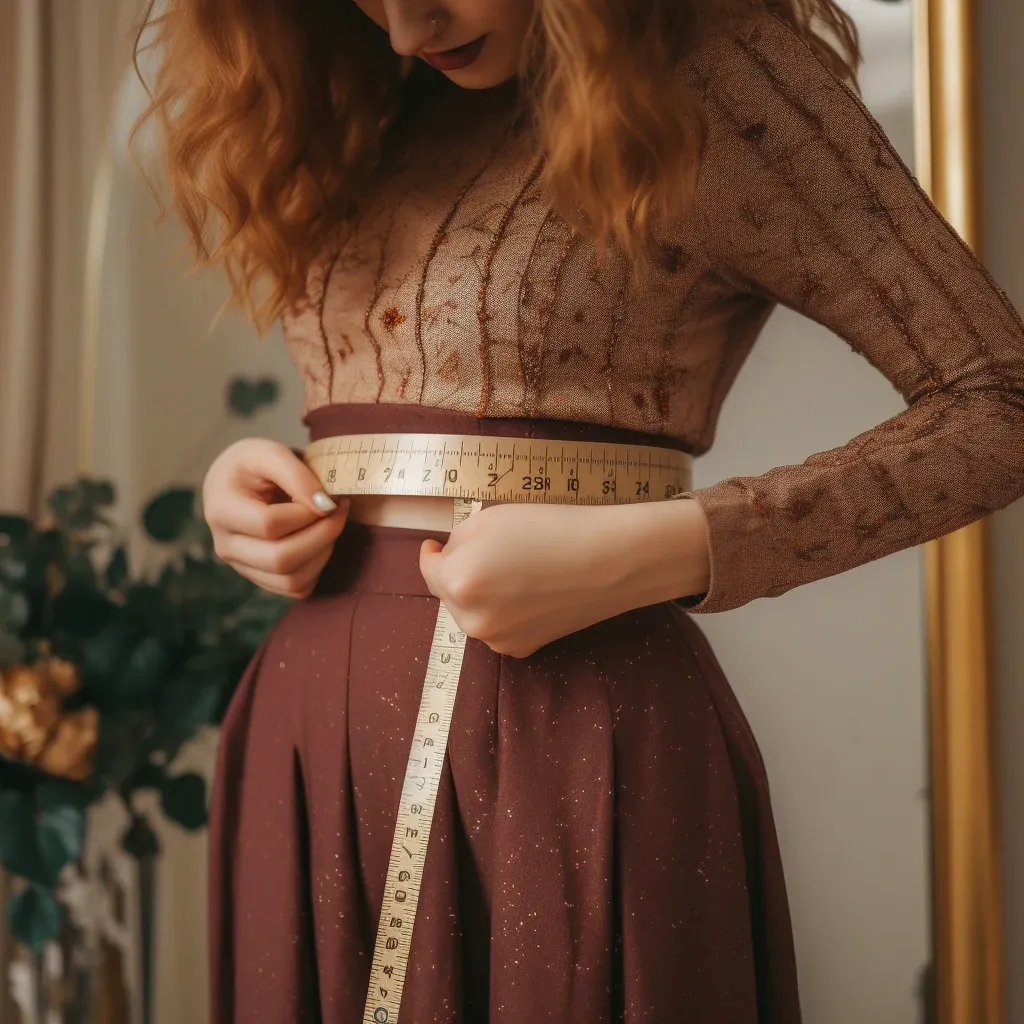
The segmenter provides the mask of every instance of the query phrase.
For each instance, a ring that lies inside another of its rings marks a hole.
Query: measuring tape
[[[305,460],[332,496],[385,494],[441,496],[454,498],[453,527],[481,509],[484,501],[608,505],[668,499],[691,488],[691,456],[672,449],[646,446],[467,435],[405,433],[344,435],[315,440],[306,449]],[[397,1024],[406,975],[426,854],[467,639],[441,601],[435,628],[399,805],[362,1024]]]

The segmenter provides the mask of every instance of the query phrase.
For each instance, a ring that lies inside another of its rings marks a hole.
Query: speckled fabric
[[[637,610],[565,637],[520,660],[500,655],[469,639],[433,824],[400,1019],[405,1024],[798,1024],[800,1017],[789,911],[763,764],[751,731],[701,630],[680,606],[664,603]],[[438,607],[418,571],[419,544],[432,532],[348,524],[312,599],[296,603],[264,644],[232,702],[223,728],[211,812],[211,952],[214,1024],[355,1024],[361,1019],[398,804]],[[415,421],[391,409],[395,429],[416,425],[443,432],[461,426],[453,415],[408,407]],[[315,431],[358,425],[360,406],[335,406],[314,420]],[[578,436],[611,441],[610,434],[582,423]],[[505,432],[528,420],[503,420]]]
[[[890,379],[910,409],[836,449],[756,477],[731,478],[680,496],[700,501],[710,524],[711,584],[692,612],[722,611],[789,590],[952,531],[1024,494],[1024,326],[1006,298],[922,192],[868,112],[782,21],[760,14],[687,57],[679,77],[702,98],[709,131],[695,207],[681,222],[661,226],[661,266],[640,285],[631,284],[621,257],[594,269],[593,248],[554,213],[538,185],[539,158],[523,119],[513,118],[515,90],[468,91],[442,86],[403,128],[364,203],[313,267],[307,303],[284,322],[288,344],[306,383],[306,410],[335,403],[405,403],[499,417],[550,417],[613,425],[679,439],[697,456],[711,446],[723,401],[773,307],[782,302],[828,326]]]

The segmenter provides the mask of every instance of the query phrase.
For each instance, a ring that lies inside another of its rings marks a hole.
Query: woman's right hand
[[[307,597],[312,591],[346,521],[349,503],[347,498],[336,504],[323,490],[320,480],[292,449],[272,440],[249,437],[230,445],[212,464],[203,483],[203,512],[212,533],[216,555],[246,578],[265,590],[292,597]]]

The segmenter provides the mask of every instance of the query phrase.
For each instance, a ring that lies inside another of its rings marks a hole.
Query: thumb
[[[420,560],[420,571],[431,592],[436,595],[436,585],[440,567],[440,562],[443,552],[443,545],[435,539],[428,538],[421,543]]]
[[[282,444],[268,440],[251,449],[252,458],[243,463],[242,471],[251,485],[270,483],[277,487],[296,503],[308,508],[320,517],[336,510],[339,506],[326,492],[321,481],[304,460],[301,453]]]

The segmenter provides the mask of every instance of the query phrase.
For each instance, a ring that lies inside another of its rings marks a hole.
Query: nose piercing
[[[440,35],[447,23],[449,17],[446,13],[431,13],[427,18],[428,22],[434,29],[434,38]]]

